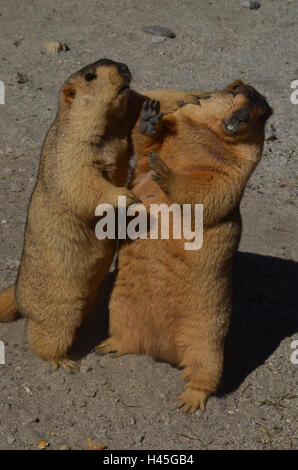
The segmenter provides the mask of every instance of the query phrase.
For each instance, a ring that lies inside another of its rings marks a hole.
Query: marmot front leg
[[[214,223],[225,216],[231,209],[231,207],[235,207],[241,196],[242,190],[241,185],[237,184],[237,180],[233,174],[228,176],[218,170],[209,170],[209,168],[180,173],[172,171],[160,157],[152,150],[149,154],[150,161],[149,165],[154,172],[152,178],[166,194],[170,201],[180,204],[203,204],[204,208],[204,222],[207,224]]]
[[[154,172],[152,176],[153,182],[154,180],[167,195],[168,195],[170,186],[174,177],[173,172],[159,156],[155,152],[151,151],[149,154],[150,163],[149,164],[150,167]]]
[[[141,119],[140,123],[139,128],[140,133],[149,137],[154,137],[156,134],[162,118],[164,113],[160,113],[160,102],[153,100],[149,100],[144,102],[141,114]]]
[[[160,138],[168,126],[165,123],[169,120],[164,118],[162,113],[160,113],[160,105],[159,101],[149,100],[144,102],[140,117],[139,123],[136,127],[133,138],[134,142],[135,152],[139,159],[143,156],[145,157],[150,150],[158,150],[160,145]]]

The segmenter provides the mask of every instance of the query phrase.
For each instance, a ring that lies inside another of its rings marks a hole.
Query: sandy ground
[[[219,89],[238,77],[249,82],[267,97],[275,112],[268,126],[263,160],[249,183],[242,205],[244,228],[235,274],[235,307],[229,342],[233,353],[226,366],[220,393],[209,400],[207,413],[186,416],[175,409],[175,398],[183,389],[179,371],[167,364],[157,362],[148,357],[129,356],[116,359],[88,354],[81,360],[81,372],[71,375],[61,370],[51,373],[47,365],[30,351],[26,342],[24,320],[0,326],[0,338],[6,346],[6,365],[0,365],[0,449],[34,449],[42,438],[49,443],[48,449],[79,448],[87,437],[112,449],[280,449],[297,448],[297,386],[298,366],[291,363],[291,342],[297,338],[297,214],[295,204],[295,187],[297,172],[297,105],[290,103],[291,81],[298,78],[297,59],[297,27],[298,1],[263,0],[260,10],[251,11],[240,6],[240,0],[197,1],[113,0],[106,1],[86,0],[0,0],[0,79],[6,84],[6,105],[1,105],[0,190],[0,288],[4,287],[15,280],[22,244],[26,209],[36,176],[40,148],[46,132],[55,116],[59,88],[70,73],[101,57],[108,57],[127,63],[133,72],[135,89],[177,87],[185,89]],[[151,36],[142,31],[142,26],[154,24],[167,26],[176,32],[176,38],[153,44]],[[99,327],[94,329],[95,318],[83,327],[80,337],[87,353],[95,343]],[[57,54],[42,53],[41,42],[45,40],[64,41],[71,50]],[[274,141],[270,124],[276,128]]]

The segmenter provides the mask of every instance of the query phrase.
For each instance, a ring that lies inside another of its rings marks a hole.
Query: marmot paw
[[[150,153],[149,151],[150,164],[149,164],[151,169],[155,172],[152,176],[153,181],[155,181],[161,188],[165,193],[167,193],[169,188],[169,183],[170,177],[172,172],[171,171],[165,163],[155,152],[151,151]]]
[[[146,136],[152,137],[155,135],[156,131],[155,127],[158,122],[162,119],[164,113],[160,113],[160,102],[153,100],[146,100],[143,104],[141,115],[141,120],[139,128],[141,134],[148,135]]]
[[[180,401],[179,402],[177,407],[178,409],[182,408],[182,413],[188,413],[192,414],[196,412],[200,408],[203,413],[206,409],[206,403],[210,393],[207,391],[196,389],[190,388],[186,388],[185,392],[180,396],[176,399]]]
[[[66,359],[54,360],[50,360],[50,364],[52,371],[56,371],[59,367],[60,366],[64,368],[65,370],[74,372],[75,371],[79,369],[79,367],[77,363],[69,359],[65,358]]]

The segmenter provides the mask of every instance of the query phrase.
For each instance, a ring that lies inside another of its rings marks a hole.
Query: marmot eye
[[[123,73],[124,74],[129,72],[129,71],[128,67],[124,64],[120,63],[122,64],[120,64],[117,66],[119,73]]]
[[[96,75],[92,73],[88,73],[85,77],[85,80],[88,81],[92,81],[92,80],[97,78],[97,77]]]

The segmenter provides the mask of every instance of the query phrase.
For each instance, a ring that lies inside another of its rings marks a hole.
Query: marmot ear
[[[62,91],[62,96],[63,100],[67,105],[71,105],[72,102],[75,97],[76,93],[76,91],[74,87],[71,84],[67,83],[63,86]]]

